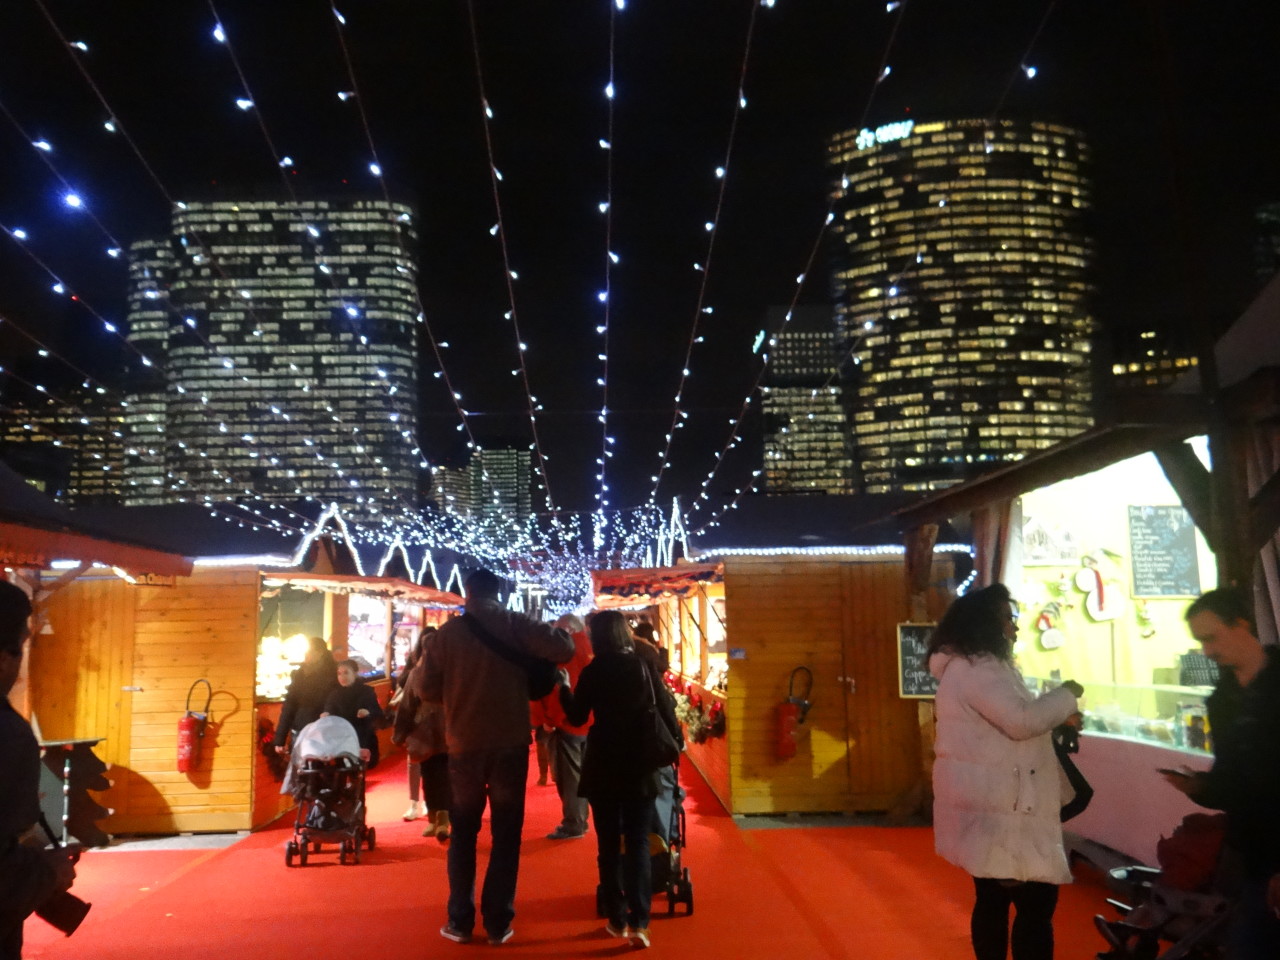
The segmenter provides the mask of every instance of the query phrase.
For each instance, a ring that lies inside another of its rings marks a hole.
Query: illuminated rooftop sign
[[[914,127],[914,120],[904,120],[880,126],[874,130],[864,128],[860,130],[856,139],[856,145],[859,150],[865,149],[880,143],[884,143],[899,140],[910,136]]]

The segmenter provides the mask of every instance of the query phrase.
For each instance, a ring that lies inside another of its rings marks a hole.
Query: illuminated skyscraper
[[[858,469],[866,492],[925,491],[948,486],[999,461],[1013,460],[1085,430],[1092,424],[1091,349],[1096,324],[1089,310],[1091,244],[1083,222],[1091,200],[1084,168],[1089,154],[1079,132],[1040,122],[966,120],[915,122],[910,120],[836,135],[830,146],[830,164],[835,172],[835,234],[840,247],[834,275],[838,328],[851,358],[844,371]]]
[[[442,511],[472,518],[506,518],[522,523],[530,515],[532,508],[531,487],[532,453],[526,448],[483,448],[473,451],[466,468],[437,467],[432,471],[434,498]]]
[[[136,503],[244,496],[246,490],[269,499],[293,499],[300,495],[360,502],[417,502],[417,326],[416,267],[409,252],[415,240],[411,209],[403,204],[361,199],[290,201],[253,200],[180,203],[173,212],[171,235],[163,241],[147,240],[131,246],[130,340],[143,356],[128,411],[127,502]]]
[[[124,435],[121,402],[96,389],[83,387],[64,392],[59,403],[48,397],[28,404],[6,405],[0,409],[0,458],[55,499],[74,506],[119,504],[122,494]]]
[[[791,322],[784,322],[787,310],[771,310],[766,330],[773,331],[766,348],[770,360],[767,385],[762,388],[765,490],[770,495],[801,493],[848,494],[854,492],[847,426],[837,371],[839,357],[831,308],[810,306],[793,308]]]

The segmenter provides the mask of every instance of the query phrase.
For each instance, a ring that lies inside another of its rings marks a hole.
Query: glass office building
[[[412,209],[402,204],[366,199],[286,201],[256,199],[177,204],[169,237],[132,245],[128,336],[139,352],[127,415],[126,496],[129,503],[252,496],[283,500],[306,496],[350,502],[416,504],[420,454],[417,441],[417,302]]]
[[[847,424],[837,372],[838,354],[832,313],[829,307],[804,306],[791,309],[791,321],[786,321],[787,310],[771,310],[767,324],[769,365],[766,384],[762,388],[765,492],[770,495],[826,493],[847,494],[854,492]]]
[[[926,491],[951,485],[998,462],[1013,460],[1089,428],[1092,423],[1091,351],[1096,325],[1089,306],[1092,245],[1084,224],[1091,199],[1085,169],[1089,151],[1078,131],[1043,122],[967,120],[907,122],[844,132],[831,140],[829,162],[834,172],[837,324],[847,359],[842,366],[858,470],[865,492]]]

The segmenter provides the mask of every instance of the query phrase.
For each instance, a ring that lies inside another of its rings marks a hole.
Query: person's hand
[[[277,754],[281,755],[285,755],[288,753],[288,749],[282,745],[277,745],[274,749]]]
[[[557,728],[554,724],[547,723],[543,725],[543,730],[549,733],[555,732]]]
[[[357,710],[356,715],[357,718],[367,718],[370,714],[369,709],[361,708]]]
[[[1179,770],[1160,770],[1161,776],[1173,787],[1185,795],[1193,797],[1199,789],[1202,775],[1185,769]]]
[[[1083,730],[1083,716],[1081,712],[1076,712],[1067,717],[1064,724],[1079,730]]]
[[[1279,919],[1280,917],[1280,872],[1270,878],[1266,893],[1266,899],[1267,905]]]
[[[331,715],[327,712],[321,712],[319,715],[320,718],[324,718],[329,716]]]
[[[56,848],[45,852],[48,860],[54,871],[57,885],[59,891],[67,891],[73,884],[76,876],[74,859],[66,853],[65,848]]]
[[[1074,697],[1078,699],[1083,696],[1084,688],[1077,682],[1073,680],[1066,680],[1060,685],[1069,691]]]
[[[365,748],[361,748],[359,752],[361,761],[367,763],[371,757],[371,753],[370,749]]]

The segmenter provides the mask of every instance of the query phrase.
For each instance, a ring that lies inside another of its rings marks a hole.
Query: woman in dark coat
[[[319,637],[311,637],[305,661],[293,673],[282,707],[280,719],[273,740],[277,753],[284,754],[288,752],[287,741],[290,734],[294,734],[319,717],[330,693],[337,685],[333,660],[325,641]]]
[[[648,947],[652,879],[649,840],[655,796],[659,793],[660,772],[646,767],[641,759],[641,732],[650,703],[655,701],[660,715],[678,741],[681,737],[670,693],[647,662],[637,654],[626,619],[617,611],[601,611],[591,618],[590,632],[594,658],[581,672],[576,688],[570,689],[563,671],[560,697],[569,723],[579,726],[595,715],[587,740],[578,792],[589,800],[598,843],[599,882],[608,920],[606,930],[611,936],[630,939],[635,947]],[[620,854],[621,841],[625,840],[626,854]]]
[[[377,736],[378,725],[383,721],[384,715],[375,691],[359,677],[359,663],[352,658],[338,662],[336,674],[338,686],[331,691],[326,701],[322,715],[339,716],[351,723],[355,729],[361,748],[361,759],[365,761],[367,769],[372,769],[379,761],[379,746]]]

